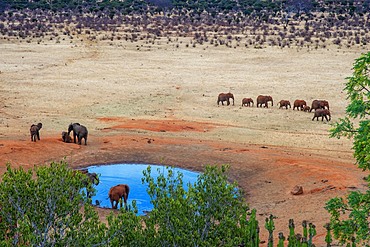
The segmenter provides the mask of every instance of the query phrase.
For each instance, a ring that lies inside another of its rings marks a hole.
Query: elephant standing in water
[[[78,140],[78,144],[81,145],[82,138],[84,138],[85,142],[85,145],[87,145],[87,141],[88,131],[86,127],[77,123],[71,123],[68,128],[68,136],[72,130],[73,132],[73,139],[75,144],[76,142],[76,136]]]
[[[37,142],[36,141],[36,139],[40,140],[39,130],[42,128],[42,123],[38,123],[37,125],[33,124],[31,125],[30,129],[31,141]]]
[[[222,102],[226,101],[228,106],[229,104],[230,106],[230,99],[232,99],[233,100],[233,104],[234,106],[234,95],[231,93],[220,93],[218,96],[217,104],[219,105],[220,101],[221,102],[223,106],[225,104]]]
[[[94,172],[92,173],[88,172],[88,170],[86,169],[83,169],[79,170],[75,170],[74,174],[79,173],[83,175],[82,180],[83,187],[87,188],[86,189],[86,193],[88,198],[91,198],[91,193],[94,191],[92,187],[93,185],[97,186],[100,182],[98,174]]]
[[[263,104],[265,108],[268,108],[268,102],[270,101],[272,104],[273,107],[273,100],[271,96],[267,96],[259,95],[257,98],[257,107],[262,107]]]
[[[117,209],[118,203],[119,202],[120,202],[120,206],[122,209],[122,197],[125,205],[125,209],[127,210],[127,202],[130,188],[129,187],[127,184],[120,184],[110,188],[108,195],[110,199],[111,204],[113,209]]]

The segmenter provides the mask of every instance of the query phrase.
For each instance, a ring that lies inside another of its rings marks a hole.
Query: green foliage
[[[148,192],[155,208],[146,216],[138,216],[135,200],[128,210],[122,209],[112,212],[107,218],[107,225],[103,224],[82,189],[86,184],[86,178],[84,174],[69,169],[65,162],[59,162],[25,171],[21,168],[13,170],[9,164],[0,184],[1,209],[0,214],[0,246],[107,246],[149,247],[166,246],[236,246],[255,247],[260,245],[259,232],[259,226],[256,216],[256,210],[250,211],[243,198],[243,194],[236,184],[227,180],[227,166],[216,167],[207,166],[194,184],[187,184],[188,190],[184,189],[182,173],[176,172],[171,168],[167,168],[156,178],[151,177],[151,167],[144,171],[143,182],[148,184]],[[272,214],[266,221],[265,227],[270,231],[269,246],[273,246],[272,242],[274,226]],[[278,246],[283,246],[285,239],[281,232]],[[290,238],[296,244],[301,244],[296,238]],[[302,239],[302,247],[307,246],[306,242]]]
[[[235,246],[241,243],[253,229],[246,230],[244,227],[248,226],[248,221],[246,221],[248,208],[245,204],[241,192],[234,183],[228,183],[226,175],[226,166],[220,168],[207,166],[204,173],[200,175],[195,184],[188,184],[188,191],[184,190],[181,172],[176,174],[172,169],[166,168],[167,175],[161,173],[155,180],[151,175],[151,168],[144,172],[143,182],[148,183],[149,187],[148,192],[151,198],[154,208],[149,218],[145,219],[145,224],[149,229],[150,234],[149,239],[153,239],[153,246]],[[255,221],[251,220],[250,223],[255,225]],[[157,232],[153,229],[157,227]]]
[[[1,246],[87,246],[99,240],[101,234],[104,230],[104,225],[101,225],[95,212],[90,205],[89,201],[81,191],[83,187],[83,174],[75,173],[63,162],[59,163],[53,163],[48,167],[39,167],[25,172],[22,168],[12,170],[9,164],[0,185],[0,195],[1,207],[0,240]]]
[[[343,136],[350,138],[353,137],[353,148],[358,167],[365,171],[370,169],[370,121],[368,118],[370,111],[370,79],[369,75],[370,61],[370,52],[360,56],[355,62],[353,66],[353,72],[352,76],[347,78],[348,81],[345,88],[350,102],[346,109],[346,117],[335,124],[331,132],[331,136],[339,138]],[[342,244],[347,243],[360,243],[368,246],[370,243],[369,227],[370,197],[370,190],[365,193],[355,192],[351,192],[346,199],[340,198],[334,198],[327,202],[326,208],[331,215],[330,225],[326,227],[331,229],[335,238],[339,240]],[[327,240],[331,242],[331,235],[327,234]]]
[[[353,148],[355,158],[360,169],[367,170],[370,168],[370,144],[369,140],[370,131],[369,133],[370,123],[368,119],[367,119],[370,113],[370,79],[369,75],[370,57],[370,51],[369,53],[361,55],[355,62],[353,66],[353,72],[352,76],[347,78],[348,82],[346,84],[345,89],[347,92],[347,97],[350,102],[346,109],[347,116],[343,119],[341,119],[335,124],[333,129],[331,129],[331,136],[339,138],[342,136],[354,138]],[[359,123],[355,126],[354,119],[359,119]]]

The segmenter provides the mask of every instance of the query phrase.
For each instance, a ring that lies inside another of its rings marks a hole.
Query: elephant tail
[[[111,200],[112,196],[112,188],[110,188],[108,195],[108,196]]]
[[[125,183],[125,187],[127,195],[128,197],[130,189],[128,185],[126,184]]]

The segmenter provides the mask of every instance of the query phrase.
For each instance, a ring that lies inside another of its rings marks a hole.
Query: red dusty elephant
[[[305,105],[303,108],[304,113],[305,112],[309,112],[311,108],[310,107],[310,106]]]
[[[312,102],[310,111],[311,113],[313,109],[314,110],[316,111],[318,109],[325,109],[325,108],[329,110],[329,105],[328,101],[324,100],[313,100],[313,102]]]
[[[126,184],[120,184],[110,188],[108,195],[110,199],[111,204],[113,209],[117,209],[118,203],[119,202],[120,202],[120,206],[122,209],[122,197],[124,202],[125,208],[127,211],[127,202],[129,194],[129,190],[130,190],[129,186]]]
[[[296,99],[293,104],[293,109],[294,111],[297,107],[297,110],[303,110],[306,105],[307,107],[307,104],[305,100],[302,100]]]
[[[222,102],[226,101],[228,106],[229,104],[230,106],[230,99],[232,99],[233,100],[233,104],[234,106],[234,95],[231,93],[220,93],[218,96],[217,104],[219,105],[220,101],[221,102],[223,106],[225,104]]]
[[[282,100],[278,102],[278,105],[280,105],[279,108],[281,108],[285,107],[287,110],[289,106],[290,109],[291,107],[291,105],[289,100]]]
[[[249,106],[254,105],[254,103],[253,99],[249,98],[243,98],[242,101],[242,106],[246,106],[251,107]]]
[[[326,120],[329,121],[331,120],[331,115],[329,110],[327,109],[317,109],[314,113],[314,117],[312,118],[312,122],[316,117],[317,122],[318,120],[318,118],[321,117],[323,122],[324,116]],[[328,117],[329,115],[329,119]]]
[[[265,108],[268,108],[268,102],[271,101],[273,107],[273,100],[271,96],[267,96],[259,95],[257,98],[257,107],[262,107],[263,104]]]

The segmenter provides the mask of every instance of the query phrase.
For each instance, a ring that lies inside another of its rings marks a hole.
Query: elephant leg
[[[120,207],[121,209],[123,204],[122,201],[122,196],[119,201],[120,201]]]
[[[37,139],[40,140],[40,136],[38,131],[37,134]]]
[[[127,201],[127,197],[128,197],[126,193],[123,198],[124,198],[125,211],[126,210],[128,210]]]

